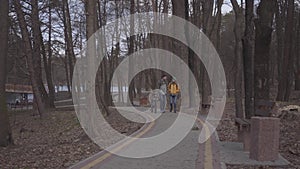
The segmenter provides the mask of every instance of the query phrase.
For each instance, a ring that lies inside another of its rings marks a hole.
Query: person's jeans
[[[165,112],[166,102],[166,95],[164,94],[160,94],[160,108],[161,112]]]
[[[176,109],[177,95],[171,94],[170,97],[170,110],[171,112],[173,108],[175,113],[176,113]]]

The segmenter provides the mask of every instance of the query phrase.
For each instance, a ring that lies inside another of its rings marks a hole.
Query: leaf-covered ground
[[[12,145],[6,148],[0,147],[0,168],[3,169],[21,168],[25,169],[30,168],[30,169],[37,168],[45,169],[62,168],[67,168],[80,161],[87,158],[101,150],[98,146],[91,141],[81,128],[76,116],[74,112],[70,111],[53,111],[48,113],[41,119],[38,117],[32,116],[32,112],[14,112],[11,116],[11,123],[13,136],[15,145]],[[129,135],[141,128],[142,124],[134,123],[130,122],[114,111],[112,110],[110,115],[107,118],[108,122],[116,129],[121,132]]]
[[[14,112],[11,116],[11,121],[12,129],[15,145],[4,148],[0,147],[0,169],[25,168],[40,168],[44,169],[51,168],[66,168],[102,150],[91,141],[81,128],[76,116],[74,112],[70,111],[53,111],[45,115],[43,119],[32,115],[32,112]],[[280,148],[280,153],[293,164],[285,168],[292,169],[296,169],[300,168],[300,112],[290,112],[281,115]],[[218,133],[221,141],[237,141],[237,129],[234,123],[234,102],[228,102],[225,108],[225,112],[221,123],[218,127]],[[116,129],[121,132],[129,135],[140,128],[143,124],[134,123],[130,122],[114,111],[113,109],[107,119],[110,124]],[[227,168],[232,169],[272,169],[275,167],[261,166],[229,166],[228,164]],[[280,167],[275,168],[279,169]]]
[[[284,168],[285,169],[300,169],[300,112],[287,112],[282,114],[281,111],[277,115],[281,118],[280,131],[280,151],[281,155],[289,161],[291,165]],[[229,101],[226,105],[224,115],[220,125],[218,126],[217,130],[221,141],[237,141],[237,128],[234,123],[235,114],[234,113],[234,103]],[[258,166],[235,166],[227,165],[227,169],[281,169],[282,167]],[[283,106],[279,105],[279,108]]]

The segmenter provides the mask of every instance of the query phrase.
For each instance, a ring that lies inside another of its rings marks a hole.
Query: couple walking
[[[166,99],[168,93],[170,97],[170,111],[171,113],[174,109],[174,113],[176,113],[176,106],[178,95],[180,91],[178,84],[177,85],[176,80],[174,77],[172,80],[168,85],[167,78],[167,76],[165,75],[163,75],[160,80],[159,83],[159,87],[161,91],[160,98],[160,109],[162,113],[164,113],[166,108]]]

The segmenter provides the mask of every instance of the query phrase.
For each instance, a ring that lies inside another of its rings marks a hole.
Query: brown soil
[[[47,114],[42,118],[32,116],[32,112],[12,112],[11,121],[12,131],[15,145],[13,145],[4,148],[0,146],[0,168],[6,169],[17,168],[40,168],[44,169],[49,168],[66,168],[72,166],[78,162],[87,158],[100,151],[102,149],[95,144],[94,144],[84,132],[80,125],[74,112],[72,111],[53,111]],[[113,110],[107,118],[107,120],[111,125],[113,127],[122,133],[129,135],[141,128],[143,124],[133,123],[124,118]]]

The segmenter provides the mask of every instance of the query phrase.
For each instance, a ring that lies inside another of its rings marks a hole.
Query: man
[[[166,101],[167,85],[167,77],[166,75],[162,75],[160,80],[159,83],[159,88],[161,92],[160,93],[160,109],[161,113],[164,113],[165,111]]]
[[[174,107],[174,113],[176,113],[176,104],[178,95],[180,91],[179,87],[176,82],[176,80],[177,79],[173,78],[171,83],[168,85],[168,89],[170,96],[170,111],[171,113]]]

